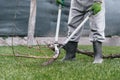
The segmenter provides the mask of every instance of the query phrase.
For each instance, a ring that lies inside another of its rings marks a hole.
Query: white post
[[[27,41],[28,39],[27,44],[29,46],[30,46],[34,44],[34,33],[35,29],[36,17],[36,0],[31,0],[30,7],[30,13],[28,27],[28,36],[27,36],[28,38]]]

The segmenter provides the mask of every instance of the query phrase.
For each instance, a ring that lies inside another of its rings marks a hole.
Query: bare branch
[[[82,54],[90,57],[94,57],[94,52],[86,51],[82,51],[84,50],[77,49],[77,53],[80,54]],[[103,55],[103,58],[106,59],[107,59],[120,58],[120,54],[112,54],[108,55]],[[50,46],[54,44],[46,44],[48,47],[49,48],[54,51],[54,46]]]
[[[16,54],[15,55],[5,54],[0,54],[0,56],[1,56],[14,57],[14,56],[17,57],[29,58],[40,59],[51,59],[53,57],[43,56],[42,57],[40,56],[26,55]]]

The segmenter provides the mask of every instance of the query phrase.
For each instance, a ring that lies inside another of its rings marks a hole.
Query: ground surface
[[[62,49],[61,54],[57,60],[52,64],[48,66],[41,66],[42,63],[48,59],[30,59],[26,58],[10,57],[0,56],[0,80],[119,80],[120,78],[120,59],[105,59],[103,63],[101,64],[92,64],[93,58],[83,55],[77,54],[77,58],[76,61],[73,61],[61,62],[61,60],[64,55],[64,49],[63,51]],[[48,56],[53,54],[53,52],[45,47],[46,46],[39,46],[39,50],[38,47],[32,48],[28,48],[25,46],[16,46],[14,47],[15,53],[25,54],[30,55],[28,54],[39,56]],[[106,55],[116,53],[120,53],[120,47],[111,47],[103,46],[103,54]],[[13,54],[12,48],[8,46],[6,47],[0,47],[0,54]],[[79,46],[80,49],[92,51],[92,47],[90,46]]]
[[[106,39],[104,43],[103,44],[103,45],[108,46],[120,46],[120,37],[118,36],[115,36],[111,37],[106,37]],[[35,37],[33,41],[33,45],[37,45],[37,43],[44,45],[46,42],[49,43],[53,43],[55,41],[54,37]],[[13,40],[13,44],[16,45],[26,45],[27,43],[27,37],[14,37]],[[6,46],[7,44],[7,46],[12,44],[12,37],[7,37],[3,38],[5,37],[0,37],[0,46]],[[81,37],[79,43],[81,45],[91,45],[91,42],[89,41],[89,37]],[[63,43],[66,39],[65,37],[59,37],[59,43]]]

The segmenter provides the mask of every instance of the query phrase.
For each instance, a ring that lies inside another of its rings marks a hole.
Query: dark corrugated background
[[[15,35],[20,36],[25,36],[27,35],[28,23],[29,16],[30,4],[30,0],[0,0],[0,36],[7,36],[15,34]],[[57,12],[58,6],[56,6],[55,0],[37,0],[37,16],[36,21],[35,36],[54,36],[55,32],[57,16]],[[106,36],[120,35],[120,9],[119,11],[120,4],[119,6],[120,0],[105,0],[106,2],[106,31],[105,29]],[[66,0],[66,5],[63,9],[62,18],[61,23],[60,36],[65,36],[67,32],[67,23],[69,11],[70,0]],[[84,30],[83,35],[88,35],[89,33],[88,28],[89,30],[89,26],[86,26]],[[15,15],[16,13],[16,17]]]

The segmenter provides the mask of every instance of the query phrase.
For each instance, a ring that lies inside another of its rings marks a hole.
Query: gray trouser
[[[83,20],[85,15],[85,10],[86,12],[88,8],[89,9],[92,4],[93,4],[94,0],[71,0],[71,5],[70,10],[68,23],[68,27],[69,31],[68,32],[68,36],[74,31]],[[103,42],[105,39],[104,31],[105,29],[105,9],[104,0],[102,4],[102,9],[98,14],[91,16],[89,20],[90,26],[91,31],[89,37],[90,37],[90,41],[98,41]],[[80,30],[81,31],[79,31],[72,37],[70,41],[78,42],[79,41],[83,26],[82,26]]]

